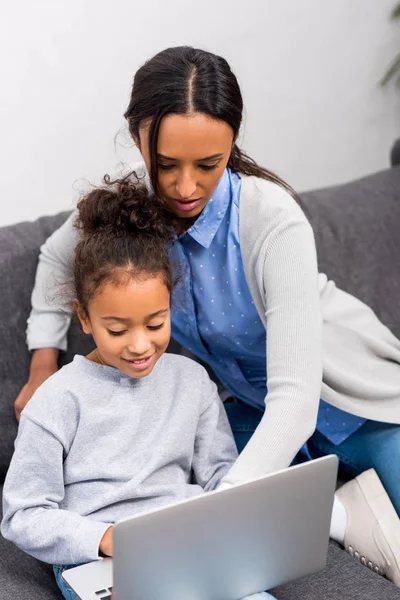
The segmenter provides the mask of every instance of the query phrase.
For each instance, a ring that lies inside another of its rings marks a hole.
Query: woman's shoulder
[[[241,205],[247,205],[260,210],[261,212],[280,211],[284,213],[304,215],[304,214],[298,202],[288,190],[278,183],[258,177],[241,175],[242,184],[241,189]]]
[[[240,224],[241,236],[252,238],[260,233],[264,238],[291,227],[295,224],[310,228],[309,222],[297,200],[282,186],[274,182],[252,176],[243,176],[240,203]]]

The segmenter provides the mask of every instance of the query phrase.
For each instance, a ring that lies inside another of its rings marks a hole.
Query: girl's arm
[[[202,386],[203,404],[204,408],[199,418],[195,441],[193,463],[193,470],[195,481],[207,491],[217,488],[220,481],[228,471],[237,457],[237,450],[224,407],[217,392],[217,388],[204,369]]]
[[[110,524],[100,522],[60,508],[65,493],[63,474],[63,447],[60,441],[49,431],[24,414],[21,419],[15,450],[6,479],[3,492],[4,517],[1,526],[1,531],[4,537],[13,542],[23,550],[38,559],[53,564],[74,564],[87,562],[98,559],[100,543]]]

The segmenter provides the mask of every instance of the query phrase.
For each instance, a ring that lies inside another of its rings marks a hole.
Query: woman
[[[135,75],[130,104],[125,115],[134,140],[140,150],[153,187],[179,219],[179,236],[171,255],[179,263],[182,283],[173,296],[172,336],[210,366],[239,402],[227,407],[234,432],[254,428],[253,436],[226,477],[227,485],[288,466],[308,439],[307,453],[312,456],[334,452],[356,477],[337,492],[330,534],[365,564],[400,584],[400,474],[393,467],[400,454],[400,344],[365,305],[341,291],[318,272],[313,233],[289,186],[242,153],[236,144],[242,118],[242,98],[236,78],[223,58],[187,47],[165,49],[145,64]],[[17,415],[43,380],[57,370],[58,350],[65,350],[69,317],[46,302],[46,289],[70,273],[76,241],[71,218],[42,247],[28,328],[28,345],[33,352],[30,379],[15,402]]]

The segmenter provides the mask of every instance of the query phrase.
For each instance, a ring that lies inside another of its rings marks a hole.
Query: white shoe
[[[344,541],[345,548],[349,553],[363,564],[379,574],[383,575],[400,587],[400,520],[379,478],[374,469],[366,471],[337,490],[336,495],[345,507],[347,514],[347,524]]]

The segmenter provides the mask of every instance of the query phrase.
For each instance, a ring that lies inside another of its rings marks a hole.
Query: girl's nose
[[[127,347],[128,350],[131,355],[135,355],[140,356],[145,355],[149,350],[151,346],[150,342],[147,336],[143,333],[144,334],[135,334],[131,339]]]

